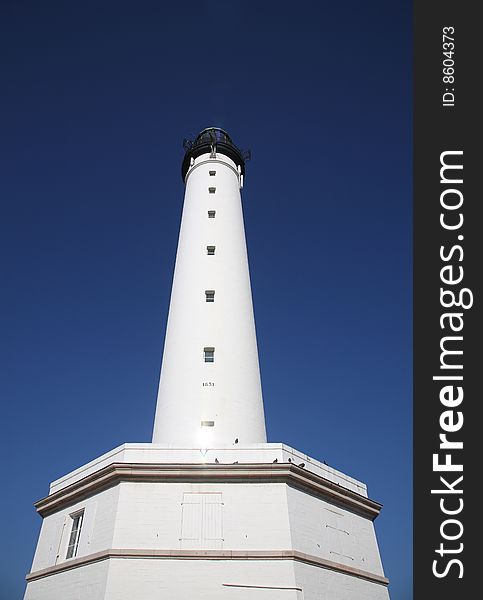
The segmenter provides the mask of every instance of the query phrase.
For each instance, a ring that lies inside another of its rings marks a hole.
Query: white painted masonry
[[[123,444],[51,483],[48,496],[35,503],[43,523],[23,600],[389,600],[373,524],[382,506],[370,499],[363,483],[291,447],[266,441],[258,357],[240,193],[244,169],[243,156],[221,130],[208,130],[196,139],[206,143],[188,147],[183,166],[186,191],[159,388],[153,443]],[[67,558],[74,516],[81,511],[84,516],[74,556]],[[216,140],[225,140],[222,153],[217,146]]]
[[[266,437],[255,328],[240,190],[240,175],[234,161],[218,152],[215,159],[205,154],[195,158],[186,176],[186,188],[159,387],[153,442],[188,447],[210,447],[233,443],[236,438],[240,444],[263,443]],[[213,363],[204,363],[202,350],[206,347],[215,348]],[[215,301],[209,304],[205,298],[205,290],[215,290]],[[215,246],[215,254],[209,257],[206,248],[210,245]],[[214,427],[201,427],[201,421],[213,422]],[[208,210],[216,210],[216,218],[208,218]],[[215,187],[216,193],[209,193],[209,187]]]
[[[181,472],[195,467],[226,471],[237,469],[244,473],[264,465],[276,471],[287,465],[308,477],[327,482],[368,503],[365,486],[306,455],[280,444],[263,444],[242,448],[212,449],[208,458],[197,449],[172,449],[146,444],[128,444],[120,447],[53,483],[48,497],[37,505],[44,518],[40,538],[24,600],[104,599],[128,600],[136,589],[136,599],[149,600],[162,592],[175,599],[208,598],[292,598],[319,599],[321,590],[326,589],[330,600],[387,600],[388,595],[371,518],[324,497],[285,482],[265,480],[255,473],[253,479],[244,477],[235,482],[222,474],[220,481],[210,482],[201,474],[195,482],[186,481]],[[63,526],[70,514],[84,508],[85,516],[77,556],[72,560],[65,560],[66,531]],[[134,473],[136,466],[157,467],[164,465],[179,465],[181,473],[168,482],[149,474],[143,479]],[[102,481],[110,465],[127,465],[126,480],[113,481],[104,490],[93,479]],[[90,480],[91,488],[85,489],[75,501],[66,501],[74,488]],[[49,499],[64,494],[66,505],[57,510],[49,508]],[[188,529],[185,520],[185,508],[190,499],[194,499]],[[200,497],[213,501],[207,513],[196,503]],[[305,467],[292,467],[287,458],[299,461],[303,456]],[[280,457],[281,464],[272,461]],[[64,570],[70,564],[76,567]]]

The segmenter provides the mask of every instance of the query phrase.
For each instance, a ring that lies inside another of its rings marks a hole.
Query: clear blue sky
[[[252,149],[243,197],[269,441],[287,443],[368,483],[370,496],[385,505],[376,525],[384,565],[391,582],[392,600],[411,599],[411,18],[409,1],[283,2],[53,2],[3,1],[1,21],[1,267],[1,369],[3,486],[0,599],[21,599],[41,523],[31,503],[47,494],[50,481],[124,442],[150,442],[165,327],[184,190],[180,175],[183,139],[212,124],[226,129],[240,147]]]

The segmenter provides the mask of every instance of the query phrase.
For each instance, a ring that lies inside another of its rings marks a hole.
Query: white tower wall
[[[240,190],[240,174],[234,161],[218,152],[215,159],[206,153],[196,158],[186,176],[186,188],[159,387],[153,442],[188,447],[210,447],[233,443],[237,438],[241,444],[265,443],[266,437],[256,337]],[[204,348],[214,348],[214,362],[204,362]],[[205,291],[214,291],[214,302],[206,302]],[[214,255],[208,255],[207,246],[215,246]],[[216,211],[213,219],[208,216],[208,211]]]

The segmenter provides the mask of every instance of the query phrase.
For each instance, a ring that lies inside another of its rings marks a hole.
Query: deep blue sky
[[[0,599],[21,599],[41,523],[31,503],[47,494],[50,481],[122,443],[150,441],[183,194],[180,172],[183,139],[212,124],[226,128],[240,147],[252,149],[243,196],[269,441],[288,443],[368,483],[370,496],[385,504],[376,528],[393,600],[411,599],[411,18],[409,1],[227,2],[26,2],[14,0],[1,3],[1,104],[0,343],[3,477]]]

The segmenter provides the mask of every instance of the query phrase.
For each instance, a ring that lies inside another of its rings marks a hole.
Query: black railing
[[[195,158],[203,154],[221,153],[231,158],[239,168],[243,175],[245,171],[245,162],[251,158],[251,154],[249,150],[241,150],[234,144],[227,132],[219,128],[214,127],[205,129],[193,140],[186,138],[182,141],[185,154],[182,165],[182,176],[184,181],[191,162],[191,158]]]

